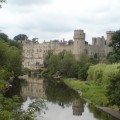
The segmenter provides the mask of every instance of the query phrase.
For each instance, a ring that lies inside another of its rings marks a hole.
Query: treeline
[[[6,96],[6,93],[7,91],[10,87],[15,88],[15,86],[12,86],[10,83],[12,79],[10,78],[16,77],[23,74],[22,61],[22,45],[17,42],[13,40],[10,40],[6,34],[2,33],[0,33],[0,120],[34,120],[35,116],[36,117],[34,113],[37,112],[35,111],[41,112],[43,108],[46,108],[46,106],[44,102],[44,100],[38,99],[31,103],[26,111],[21,108],[21,104],[22,105],[20,96],[16,95],[12,96],[11,98]],[[16,90],[17,92],[19,88],[17,88]],[[18,82],[17,79],[16,80],[15,78],[16,82]]]
[[[105,64],[99,64],[92,66],[91,65],[88,71],[88,75],[87,80],[93,82],[98,85],[104,87],[106,90],[106,94],[108,98],[110,104],[113,105],[117,105],[120,109],[120,63],[115,63],[117,64],[109,64],[111,65],[107,64],[109,65]]]
[[[44,65],[46,69],[47,68],[48,69],[44,72],[42,72],[42,76],[47,77],[45,76],[49,77],[54,76],[59,76],[73,78],[78,78],[84,80],[86,80],[87,76],[87,70],[88,70],[90,65],[95,64],[97,63],[97,59],[95,59],[84,54],[81,54],[78,60],[77,60],[71,52],[68,52],[64,51],[58,54],[53,54],[53,52],[52,51],[48,51],[48,55],[47,53],[46,57],[44,61]]]
[[[11,87],[10,83],[10,79],[17,76],[21,75],[22,71],[22,52],[21,45],[18,43],[14,41],[9,39],[7,35],[3,33],[0,33],[0,107],[1,105],[0,110],[0,118],[1,120],[5,120],[12,119],[16,117],[17,118],[13,112],[13,110],[19,109],[17,108],[20,106],[19,99],[17,96],[15,96],[12,98],[7,98],[5,97],[5,93],[9,87]]]
[[[8,80],[9,80],[10,77],[17,76],[21,75],[22,67],[22,52],[21,45],[15,41],[9,39],[8,36],[3,33],[0,33],[0,73],[1,79]],[[3,78],[1,77],[4,76]]]

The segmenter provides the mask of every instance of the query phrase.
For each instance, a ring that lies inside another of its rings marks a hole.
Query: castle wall
[[[24,58],[23,62],[23,66],[30,69],[37,69],[44,65],[43,64],[46,53],[50,50],[52,50],[54,54],[58,54],[63,51],[69,51],[77,58],[79,58],[80,54],[84,53],[90,56],[95,56],[93,55],[97,54],[97,56],[102,57],[106,56],[111,50],[112,52],[112,48],[105,44],[105,40],[104,37],[96,37],[92,38],[92,45],[86,44],[85,43],[85,34],[83,30],[75,30],[74,33],[74,44],[70,45],[67,44],[63,41],[64,42],[54,41],[40,43],[36,43],[29,41],[24,41],[23,48],[23,54]],[[107,44],[109,40],[110,41],[113,34],[113,32],[107,32]]]

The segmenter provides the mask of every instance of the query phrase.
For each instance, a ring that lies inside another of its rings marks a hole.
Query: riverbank
[[[108,102],[108,100],[106,96],[105,95],[105,88],[101,88],[103,87],[97,85],[93,83],[89,83],[85,81],[82,81],[71,78],[66,78],[68,79],[64,79],[65,84],[67,84],[67,85],[75,90],[80,93],[81,96],[89,102],[96,105],[103,106],[107,106]]]
[[[97,108],[104,112],[106,112],[106,113],[111,115],[118,119],[119,120],[120,120],[120,111],[117,111],[113,109],[105,107],[99,107]]]
[[[82,81],[72,78],[65,78],[64,81],[64,83],[68,85],[71,88],[77,91],[80,95],[81,96],[87,101],[90,103],[94,104],[96,106],[107,106],[109,107],[96,107],[103,111],[118,119],[120,119],[120,111],[116,110],[119,108],[117,106],[108,106],[108,99],[107,98],[105,94],[105,88],[104,88],[93,83],[90,83],[86,81]],[[114,108],[116,109],[111,109]]]

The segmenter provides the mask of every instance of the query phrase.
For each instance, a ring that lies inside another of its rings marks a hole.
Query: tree
[[[107,58],[111,63],[118,62],[120,61],[120,30],[117,30],[113,35],[110,43],[109,46],[113,48],[113,51],[112,52],[108,54]]]
[[[120,110],[120,70],[118,73],[114,74],[112,74],[109,78],[110,83],[109,84],[107,88],[107,94],[109,101],[110,104],[114,105],[118,105],[118,106]]]
[[[73,45],[74,41],[73,40],[69,40],[68,43],[68,45]]]
[[[20,49],[22,49],[22,48],[21,44],[16,41],[14,41],[10,39],[9,39],[8,35],[7,35],[4,33],[0,33],[0,41],[5,42],[7,42],[10,46],[14,46]]]
[[[0,33],[0,41],[8,42],[9,39],[7,35],[3,33]]]
[[[48,67],[48,60],[49,60],[52,55],[53,57],[53,51],[52,50],[48,50],[47,54],[45,56],[44,63],[44,67]]]
[[[61,54],[63,53],[59,54],[59,56],[63,56],[64,57],[60,57],[62,58],[60,61],[60,70],[59,70],[61,74],[65,77],[77,77],[76,73],[77,75],[77,62],[75,58],[72,54],[73,53],[67,52],[66,53],[65,51],[64,56]]]
[[[5,2],[7,1],[5,0],[0,0],[0,3],[6,3]],[[2,7],[1,4],[0,5],[0,9]]]
[[[28,36],[24,34],[20,34],[16,36],[13,38],[13,39],[17,41],[20,40],[27,40],[28,38]]]

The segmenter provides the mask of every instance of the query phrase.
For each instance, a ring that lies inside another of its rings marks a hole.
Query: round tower
[[[73,36],[74,40],[74,52],[75,56],[79,56],[80,54],[85,52],[85,35],[84,30],[74,30],[74,38]]]
[[[107,36],[107,41],[106,39],[107,44],[108,46],[111,41],[111,39],[114,33],[114,31],[108,31],[106,32]]]

